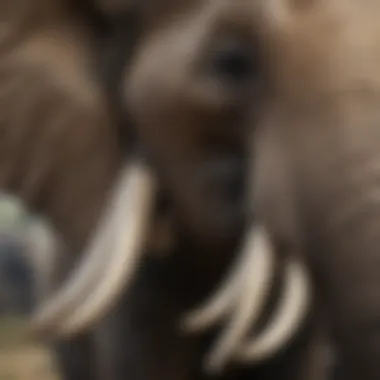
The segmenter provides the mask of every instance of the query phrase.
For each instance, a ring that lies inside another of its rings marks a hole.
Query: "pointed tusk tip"
[[[187,315],[180,320],[179,327],[181,331],[187,333],[191,333],[196,332],[197,328],[197,322],[191,315]]]
[[[205,361],[203,367],[204,373],[209,376],[216,376],[220,375],[223,371],[225,366],[223,362],[218,358],[214,358],[208,357]]]
[[[35,322],[31,322],[28,327],[26,333],[27,339],[36,342],[45,342],[48,340],[53,339],[55,335],[54,330],[53,328],[46,325],[44,325],[36,324]]]

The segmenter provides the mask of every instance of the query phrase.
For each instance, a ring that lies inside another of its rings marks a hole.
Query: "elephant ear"
[[[71,250],[83,251],[81,263],[75,267],[72,274],[60,289],[48,299],[41,309],[37,310],[32,325],[34,333],[50,330],[68,335],[88,326],[106,313],[131,278],[142,250],[154,193],[154,182],[139,158],[124,160],[119,148],[117,128],[110,115],[102,89],[92,75],[94,57],[91,49],[95,42],[84,21],[67,9],[64,2],[53,0],[15,1],[1,14],[0,62],[0,190],[19,196],[28,207],[36,209],[46,216]]]

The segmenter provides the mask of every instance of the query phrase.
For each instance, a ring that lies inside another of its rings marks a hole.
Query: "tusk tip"
[[[59,333],[57,324],[55,320],[46,319],[44,314],[36,313],[29,322],[28,329],[28,335],[35,340],[39,341],[41,340],[45,341],[57,337]]]
[[[31,322],[28,327],[25,334],[27,338],[28,341],[39,342],[45,342],[50,339],[54,336],[53,329],[48,327],[49,326],[44,326]]]
[[[197,320],[193,315],[189,314],[180,319],[180,330],[185,333],[191,333],[196,332],[197,328],[198,325]]]
[[[69,339],[78,334],[80,332],[76,330],[71,331],[71,330],[67,331],[56,326],[52,324],[39,324],[32,321],[29,326],[27,334],[30,339],[35,342],[45,342],[50,340],[59,339]],[[79,331],[82,332],[82,330]]]
[[[42,337],[49,335],[51,335],[52,331],[54,331],[54,327],[52,324],[43,322],[40,318],[32,318],[32,319],[29,324],[28,329],[29,334],[37,338]]]
[[[187,313],[181,320],[180,324],[181,330],[188,334],[195,333],[199,333],[209,328],[210,327],[207,319],[205,318],[204,313],[198,311],[194,311],[194,312]]]
[[[206,358],[204,362],[203,369],[204,373],[209,376],[217,376],[221,375],[221,374],[225,368],[225,362],[219,358],[213,355],[210,355],[210,356]]]
[[[69,339],[78,335],[81,334],[85,333],[93,329],[95,325],[99,322],[100,318],[100,315],[98,318],[94,318],[90,321],[88,321],[85,323],[71,325],[69,324],[62,326],[58,333],[59,337],[65,339]]]

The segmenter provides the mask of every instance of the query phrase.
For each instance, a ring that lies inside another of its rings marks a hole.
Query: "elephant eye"
[[[258,72],[257,61],[253,55],[252,48],[248,43],[241,38],[235,37],[221,38],[211,49],[208,59],[208,69],[210,74],[217,80],[230,86],[239,87],[245,85],[257,76]]]

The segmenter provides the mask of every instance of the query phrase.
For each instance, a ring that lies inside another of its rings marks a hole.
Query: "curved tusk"
[[[101,276],[101,272],[108,261],[108,257],[105,253],[112,244],[112,233],[114,226],[115,215],[120,206],[120,204],[127,195],[129,190],[128,185],[130,178],[134,171],[144,170],[138,164],[126,165],[123,168],[121,173],[119,182],[116,186],[115,193],[101,220],[96,232],[84,253],[81,262],[74,270],[62,288],[54,295],[45,304],[35,315],[32,320],[32,324],[31,328],[34,333],[38,333],[48,328],[53,328],[59,319],[70,311],[88,292],[92,291],[96,280]]]
[[[35,334],[40,334],[46,330],[55,328],[54,326],[61,317],[69,312],[72,307],[74,307],[78,300],[94,286],[95,279],[100,276],[100,272],[105,263],[105,253],[109,247],[112,230],[111,215],[107,215],[108,219],[103,221],[104,226],[98,229],[99,231],[91,242],[90,247],[85,251],[79,264],[75,267],[63,286],[44,303],[44,305],[37,310],[32,318],[31,331]]]
[[[226,316],[230,309],[232,309],[236,300],[236,294],[239,292],[241,280],[241,275],[247,263],[249,251],[248,250],[243,253],[232,269],[227,278],[212,296],[202,306],[188,314],[181,324],[186,333],[197,332],[205,330]]]
[[[49,298],[51,299],[36,313],[32,320],[32,330],[38,332],[49,327],[53,327],[57,320],[70,310],[89,289],[93,287],[95,281],[106,262],[107,258],[104,253],[109,248],[112,243],[112,232],[114,227],[113,222],[114,218],[124,194],[128,192],[128,182],[130,174],[130,168],[126,164],[122,170],[120,182],[116,186],[115,195],[111,201],[111,205],[107,207],[95,234],[91,240],[88,247],[84,253],[78,266],[76,266],[68,279],[58,293]]]
[[[250,343],[244,345],[238,352],[237,359],[244,362],[258,362],[264,360],[275,353],[285,345],[292,337],[306,315],[310,301],[310,288],[306,271],[299,261],[294,259],[286,265],[285,288],[281,303],[275,313],[275,317],[266,329]]]
[[[237,308],[229,324],[222,335],[218,340],[206,361],[206,371],[209,373],[215,373],[222,370],[228,359],[233,357],[245,335],[253,326],[259,317],[265,305],[274,275],[274,265],[275,261],[272,248],[265,230],[261,228],[255,228],[249,232],[247,240],[243,249],[243,254],[247,257],[246,262],[246,266],[243,273],[241,273],[243,287],[236,295],[238,303]]]
[[[60,324],[59,332],[65,336],[72,335],[92,324],[103,316],[113,305],[117,300],[120,295],[129,286],[143,253],[145,238],[147,232],[155,198],[155,188],[152,176],[147,172],[143,170],[137,170],[131,175],[130,182],[130,189],[118,212],[115,228],[116,232],[114,249],[109,262],[99,283],[88,296],[81,305]]]

